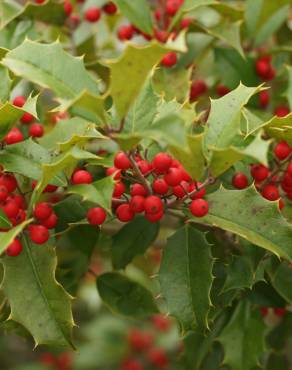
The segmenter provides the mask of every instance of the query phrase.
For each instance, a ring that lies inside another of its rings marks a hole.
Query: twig
[[[128,156],[129,159],[132,165],[133,169],[133,170],[140,181],[144,186],[147,190],[149,194],[152,194],[152,189],[150,184],[148,181],[141,172],[134,158],[133,157],[133,153],[130,153]]]

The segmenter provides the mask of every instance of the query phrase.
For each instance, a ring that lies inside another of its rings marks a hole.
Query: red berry
[[[47,242],[49,238],[49,232],[47,228],[45,226],[41,225],[30,225],[29,230],[30,235],[30,239],[36,244],[43,244]]]
[[[17,239],[13,239],[15,240],[11,243],[10,244],[6,250],[6,254],[9,256],[14,257],[18,256],[22,251],[22,246],[21,242]]]
[[[287,158],[291,153],[291,147],[284,141],[282,141],[276,145],[274,149],[274,153],[277,158],[281,160],[283,160]]]
[[[251,168],[251,174],[255,181],[256,181],[260,182],[264,180],[268,177],[269,173],[269,171],[267,167],[261,164],[253,164]]]
[[[283,199],[281,197],[279,200],[279,209],[281,210],[285,207],[285,203]]]
[[[176,186],[180,184],[183,180],[182,171],[178,168],[171,167],[164,176],[164,179],[168,185],[172,186]]]
[[[125,184],[121,182],[117,182],[114,187],[113,196],[113,197],[118,198],[120,198],[122,194],[124,194],[126,190],[126,188]]]
[[[288,173],[286,173],[283,178],[282,182],[287,186],[285,187],[292,187],[292,176]]]
[[[197,200],[193,200],[190,205],[190,210],[192,214],[196,217],[203,217],[208,214],[209,206],[207,201],[203,199],[195,199]]]
[[[256,69],[256,72],[258,76],[263,78],[264,80],[268,74],[269,74],[270,66],[268,62],[264,60],[260,59],[258,60],[257,60],[255,65]]]
[[[155,196],[151,195],[153,196],[148,196],[145,200],[144,206],[145,208],[145,212],[148,214],[156,214],[162,211],[163,211],[163,205],[162,201],[159,197]]]
[[[230,90],[227,86],[223,85],[218,85],[216,88],[217,94],[221,97],[222,97],[229,93],[230,91]]]
[[[181,18],[180,27],[182,29],[186,29],[190,26],[193,21],[193,19],[191,18],[183,18],[182,20]]]
[[[9,193],[6,187],[7,186],[1,185],[0,186],[0,202],[1,202],[5,201],[8,197]]]
[[[58,219],[57,218],[56,214],[54,213],[52,213],[48,218],[41,221],[42,222],[40,223],[48,229],[52,229],[56,227]]]
[[[131,167],[131,163],[127,156],[124,152],[120,152],[115,155],[114,163],[115,167],[121,170],[126,170],[130,168]]]
[[[47,367],[54,367],[56,364],[56,360],[54,356],[50,353],[46,352],[42,354],[41,355],[39,360],[41,364]]]
[[[203,185],[202,184],[201,182],[197,182],[197,184],[191,183],[189,186],[188,192],[190,193],[194,191],[196,189],[200,189],[196,191],[191,197],[191,199],[199,199],[204,197],[206,193],[206,189],[204,188],[199,188]]]
[[[192,82],[190,93],[190,101],[192,102],[198,99],[201,95],[205,94],[208,90],[208,87],[204,80],[197,80]]]
[[[131,349],[135,351],[142,351],[146,350],[150,348],[153,342],[153,338],[151,334],[143,332],[137,329],[133,329],[129,331],[128,336],[128,342]]]
[[[157,314],[152,317],[152,322],[156,328],[158,330],[164,332],[169,331],[169,330],[171,327],[171,323],[170,319],[166,316],[161,314]]]
[[[132,212],[136,213],[140,213],[144,211],[144,207],[145,199],[143,196],[137,195],[133,197],[132,197],[129,204],[132,211]]]
[[[114,174],[114,180],[119,180],[121,177],[121,171],[115,167],[111,167],[106,170],[106,176],[110,176]]]
[[[279,197],[280,197],[278,188],[274,185],[269,185],[271,184],[264,186],[262,193],[263,197],[271,201],[274,201],[279,199]]]
[[[152,187],[153,191],[158,194],[163,195],[167,193],[169,189],[169,187],[165,180],[163,179],[155,179],[153,182]]]
[[[137,163],[140,170],[143,175],[144,175],[150,172],[152,168],[152,166],[148,163],[149,162],[145,160],[141,160]]]
[[[147,357],[148,359],[148,360],[151,364],[159,369],[163,369],[167,368],[169,364],[169,360],[167,355],[164,349],[154,348],[148,353]]]
[[[92,22],[92,23],[96,22],[100,19],[101,13],[100,9],[97,7],[90,7],[85,13],[85,18],[88,22]]]
[[[262,316],[265,317],[268,313],[269,308],[267,307],[261,307],[260,310]]]
[[[233,186],[238,189],[246,189],[244,188],[248,187],[248,178],[244,173],[238,172],[233,176],[232,181]]]
[[[189,185],[186,181],[182,181],[181,184],[174,187],[173,188],[173,193],[176,197],[181,198],[182,198],[189,192],[190,184]]]
[[[287,167],[287,173],[292,176],[292,163],[289,163]]]
[[[11,193],[15,191],[17,187],[17,182],[15,178],[12,174],[2,174],[4,175],[0,176],[0,185],[2,185],[6,187],[9,193]]]
[[[181,2],[178,0],[168,0],[165,7],[166,13],[170,16],[174,16],[176,14],[180,7],[181,6]]]
[[[27,112],[23,114],[21,118],[22,119],[20,119],[23,124],[29,124],[34,120],[34,116]]]
[[[283,307],[277,307],[279,308],[274,308],[273,310],[275,315],[281,317],[285,315],[287,311],[287,309]]]
[[[34,213],[35,218],[39,220],[43,220],[49,218],[53,212],[52,208],[48,203],[42,202],[43,203],[39,203],[35,206]]]
[[[288,107],[284,106],[280,106],[276,108],[274,112],[276,116],[280,117],[284,117],[288,115],[290,113],[290,109]]]
[[[268,90],[262,90],[264,91],[260,91],[259,96],[259,103],[260,107],[264,109],[269,105],[270,101],[270,95]]]
[[[90,225],[100,225],[104,223],[106,219],[106,213],[103,208],[99,207],[95,207],[88,210],[87,215],[87,219]]]
[[[23,135],[19,129],[15,127],[16,128],[12,128],[5,137],[4,140],[8,145],[15,144],[24,140],[24,136]]]
[[[111,1],[107,3],[102,7],[104,8],[102,8],[104,12],[108,15],[112,15],[116,13],[117,11],[118,10],[116,5]]]
[[[131,40],[134,35],[134,30],[132,25],[122,25],[118,30],[118,38],[122,41]]]
[[[67,16],[70,16],[71,12],[72,14],[73,8],[73,7],[70,1],[69,0],[65,0],[64,5],[64,10]]]
[[[13,200],[8,200],[3,206],[3,211],[9,219],[10,218],[14,218],[18,215],[19,209],[19,207],[17,203]]]
[[[31,125],[29,129],[29,136],[34,137],[42,137],[44,133],[44,129],[42,125],[37,123],[35,123]]]
[[[153,158],[152,165],[154,169],[155,169],[157,173],[163,173],[167,171],[172,165],[172,157],[165,153],[159,153]]]
[[[164,67],[169,68],[173,67],[177,62],[177,54],[174,52],[169,52],[162,58],[161,63]]]
[[[132,197],[135,196],[139,195],[142,196],[146,196],[148,193],[144,186],[140,184],[137,183],[132,185],[130,190],[130,194]]]
[[[88,171],[84,170],[79,170],[75,171],[72,177],[72,182],[74,185],[81,184],[89,184],[93,182],[93,178],[91,174]]]
[[[129,204],[123,204],[119,206],[118,207],[116,210],[116,215],[119,220],[123,222],[128,222],[130,221],[134,218],[135,214],[134,213],[131,209]]]
[[[16,97],[15,97],[13,101],[13,105],[19,107],[23,107],[26,101],[26,98],[23,96],[18,96]]]
[[[142,364],[137,360],[130,358],[125,360],[124,360],[121,365],[121,369],[124,370],[143,370],[144,368]]]
[[[167,31],[160,30],[156,30],[155,28],[154,33],[155,37],[158,41],[162,43],[166,43],[167,40],[169,35]]]
[[[148,221],[152,222],[156,222],[160,220],[160,218],[161,220],[164,214],[162,210],[161,212],[155,213],[156,214],[145,213],[145,217]]]

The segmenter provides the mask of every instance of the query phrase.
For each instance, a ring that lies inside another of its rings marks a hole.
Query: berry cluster
[[[71,370],[72,368],[72,357],[70,353],[66,352],[64,352],[58,355],[55,355],[49,352],[42,353],[39,359],[40,364],[47,368],[54,370]]]
[[[286,308],[284,307],[278,307],[272,308],[266,307],[262,307],[261,306],[260,311],[263,317],[265,317],[271,313],[272,313],[276,316],[281,318],[282,317],[288,312]]]
[[[253,164],[250,169],[250,176],[255,180],[255,185],[265,199],[272,201],[279,201],[279,206],[281,210],[284,206],[284,202],[282,198],[286,197],[292,201],[292,162],[289,161],[292,159],[292,149],[284,140],[275,145],[274,150],[274,154],[276,162],[273,168],[268,168],[262,164]],[[249,179],[247,175],[241,172],[238,172],[233,176],[232,181],[233,186],[238,189],[243,189],[249,186]]]
[[[167,209],[184,204],[188,204],[189,209],[194,216],[199,217],[205,216],[208,212],[208,202],[203,199],[206,192],[205,187],[199,182],[195,182],[179,162],[166,153],[158,153],[150,163],[138,154],[127,154],[124,152],[120,152],[115,156],[114,163],[114,167],[107,168],[106,175],[113,176],[116,181],[113,193],[113,208],[118,219],[122,222],[129,222],[138,214],[144,213],[144,217],[151,222],[157,222],[162,218]],[[106,213],[101,207],[94,207],[89,210],[87,214],[88,222],[93,225],[100,225],[106,220]],[[87,184],[93,181],[91,174],[87,171],[83,170],[77,170],[72,177],[72,184]]]

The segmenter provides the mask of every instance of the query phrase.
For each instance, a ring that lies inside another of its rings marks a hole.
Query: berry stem
[[[129,159],[133,167],[133,170],[140,181],[144,186],[147,190],[150,195],[153,193],[152,190],[150,183],[148,181],[141,172],[136,162],[133,157],[133,153],[130,153],[128,156]]]

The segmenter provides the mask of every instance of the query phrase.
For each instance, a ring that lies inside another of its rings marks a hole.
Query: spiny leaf
[[[269,275],[272,284],[275,289],[285,300],[291,304],[292,304],[292,293],[291,289],[292,277],[292,271],[291,266],[288,262],[285,261],[280,263],[279,262],[275,268],[271,267],[269,267],[266,269]]]
[[[71,56],[63,50],[61,44],[57,42],[50,44],[43,44],[29,40],[25,40],[21,45],[7,53],[1,62],[17,75],[27,79],[37,84],[50,89],[55,92],[58,100],[65,106],[70,101],[76,99],[84,90],[88,90],[90,93],[99,95],[97,83],[85,69],[82,59]]]
[[[224,364],[229,365],[232,369],[245,370],[252,370],[255,366],[259,364],[259,359],[264,351],[264,339],[265,325],[259,312],[252,310],[251,305],[248,301],[243,301],[238,304],[229,322],[220,335],[218,339],[223,346],[225,354],[224,359]]]
[[[158,234],[159,230],[159,223],[152,223],[147,220],[143,217],[137,217],[131,222],[126,225],[120,230],[116,233],[113,239],[112,252],[113,265],[117,269],[125,268],[132,260],[136,255],[140,255],[144,254],[147,249],[155,240]]]
[[[11,83],[12,82],[9,76],[8,69],[0,65],[0,103],[4,103],[5,102],[9,99]]]
[[[289,242],[292,236],[292,227],[281,214],[278,207],[278,202],[272,202],[265,199],[259,194],[253,186],[243,190],[228,190],[221,188],[208,196],[209,207],[209,211],[208,215],[199,219],[195,217],[195,221],[217,227],[241,236],[254,244],[266,249],[277,255],[292,261],[292,249]]]
[[[54,248],[47,246],[40,247],[33,244],[24,237],[22,239],[23,249],[22,253],[16,258],[6,256],[2,261],[5,273],[2,287],[11,307],[11,312],[10,319],[20,323],[31,333],[34,338],[36,345],[44,344],[70,347],[74,347],[72,341],[71,337],[73,325],[73,320],[71,310],[71,298],[57,282],[55,279],[55,273],[57,262]]]
[[[166,299],[167,306],[170,314],[176,317],[180,323],[184,332],[198,327],[202,329],[208,325],[208,315],[211,304],[210,293],[213,278],[212,275],[213,261],[211,255],[210,246],[207,242],[204,234],[197,230],[192,226],[186,225],[169,238],[164,252],[159,273],[159,278],[162,296]]]
[[[154,314],[158,312],[158,310],[153,297],[150,291],[140,284],[122,274],[114,272],[106,273],[98,277],[97,284],[98,291],[103,302],[114,312],[126,316],[137,318],[143,318]]]
[[[23,230],[32,220],[28,220],[14,227],[8,231],[2,232],[0,232],[0,254],[4,252],[6,249],[12,242]],[[6,225],[3,227],[7,227],[7,225]]]

